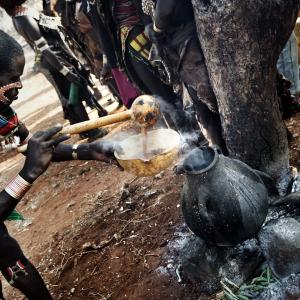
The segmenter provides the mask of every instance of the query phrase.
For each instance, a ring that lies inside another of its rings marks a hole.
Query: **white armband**
[[[63,76],[66,76],[70,71],[67,67],[63,66],[59,71]]]
[[[75,160],[79,159],[78,158],[77,149],[79,145],[78,144],[74,144],[72,148],[72,158]]]
[[[41,38],[35,41],[34,42],[35,46],[42,51],[43,51],[42,49],[46,47],[47,48],[50,46],[48,45],[46,40],[42,37]]]
[[[12,197],[15,199],[20,200],[30,188],[31,186],[31,184],[29,183],[19,175],[18,175],[6,186],[5,191],[7,193]]]
[[[49,49],[49,46],[50,45],[46,44],[38,49],[42,52],[47,49]]]

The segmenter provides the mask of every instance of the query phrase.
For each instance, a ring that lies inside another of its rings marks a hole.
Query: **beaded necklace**
[[[2,87],[0,87],[0,102],[2,102],[4,104],[9,104],[10,102],[10,101],[5,95],[6,92],[11,89],[16,88],[22,88],[22,84],[19,82],[13,82],[15,83],[11,83],[6,85]]]
[[[0,112],[0,136],[10,139],[15,133],[18,129],[19,123],[18,117],[15,111],[10,107],[7,108]]]
[[[2,141],[3,139],[8,143],[10,143],[14,141],[14,135],[18,129],[19,125],[19,121],[16,113],[9,105],[8,107],[3,109],[0,113],[0,136]],[[4,104],[9,104],[10,100],[5,96],[5,92],[13,88],[21,88],[22,86],[20,82],[16,82],[0,87],[0,101]]]
[[[10,140],[18,129],[19,121],[16,112],[9,106],[0,111],[0,136],[4,137],[6,139]],[[11,89],[16,88],[21,88],[22,84],[19,82],[15,82],[6,85],[2,87],[0,87],[0,102],[7,105],[11,102],[10,101],[5,95],[5,93]]]

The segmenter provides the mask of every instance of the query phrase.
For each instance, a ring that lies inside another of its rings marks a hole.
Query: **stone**
[[[128,189],[124,188],[122,188],[121,191],[120,200],[124,200],[128,198],[129,198],[130,194],[130,191]]]
[[[258,241],[254,239],[245,241],[245,242],[234,247],[220,247],[208,245],[204,240],[191,233],[182,230],[176,234],[177,238],[168,243],[168,249],[165,259],[168,273],[173,275],[177,280],[179,272],[182,283],[191,283],[196,286],[199,293],[203,293],[211,295],[220,291],[222,287],[220,281],[226,278],[238,285],[240,285],[246,281],[262,262],[263,258],[262,254],[258,245]]]
[[[300,272],[300,223],[296,220],[292,218],[281,218],[283,219],[274,220],[266,224],[263,228],[259,233],[259,239],[260,243],[263,253],[267,260],[267,261],[275,275],[280,278],[284,278],[294,273]]]
[[[158,190],[154,189],[149,189],[151,190],[146,191],[144,195],[144,198],[147,199],[157,195],[159,192]]]
[[[300,299],[300,274],[293,274],[291,275],[285,279],[272,284],[262,293],[257,297],[253,300],[286,300],[288,299],[293,300]]]

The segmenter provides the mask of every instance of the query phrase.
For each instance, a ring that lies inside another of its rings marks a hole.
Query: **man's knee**
[[[6,233],[0,236],[0,268],[1,272],[5,271],[8,268],[15,265],[17,261],[21,261],[23,264],[27,263],[27,259],[25,257],[19,245],[15,239],[11,237],[8,233]]]

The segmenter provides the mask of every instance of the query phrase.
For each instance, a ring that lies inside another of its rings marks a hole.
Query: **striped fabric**
[[[133,50],[134,50],[140,54],[141,56],[147,60],[149,59],[149,51],[147,48],[147,44],[148,46],[150,42],[151,43],[147,36],[146,36],[144,32],[137,36],[129,43]]]
[[[0,136],[5,136],[9,134],[18,127],[19,123],[18,117],[15,111],[10,107],[7,108],[0,112]]]

